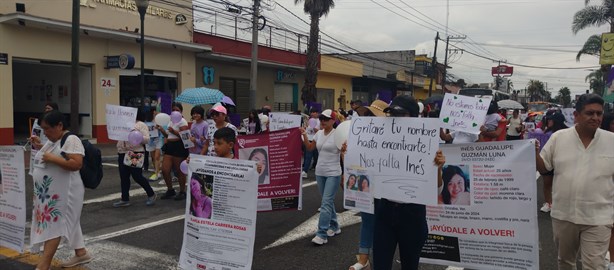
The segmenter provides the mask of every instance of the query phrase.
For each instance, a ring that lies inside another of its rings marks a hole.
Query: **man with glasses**
[[[613,204],[614,196],[614,133],[599,129],[602,121],[604,100],[596,94],[584,94],[577,101],[574,114],[576,125],[572,128],[561,130],[553,134],[540,152],[536,154],[537,169],[542,175],[554,170],[554,176],[552,192],[552,208],[551,212],[554,240],[556,246],[558,250],[558,265],[560,270],[576,269],[576,258],[580,249],[583,269],[604,269],[604,262],[609,243],[612,225],[614,221],[614,208]]]

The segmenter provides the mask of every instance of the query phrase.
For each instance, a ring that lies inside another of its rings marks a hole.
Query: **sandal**
[[[349,267],[349,270],[365,270],[370,269],[370,265],[368,260],[366,264],[364,264],[364,265],[358,262],[353,265]]]

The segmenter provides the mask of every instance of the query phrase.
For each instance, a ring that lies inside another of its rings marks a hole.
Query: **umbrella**
[[[226,96],[224,96],[221,101],[221,103],[223,103],[227,105],[236,106],[232,99],[230,97]]]
[[[502,101],[498,101],[497,104],[500,109],[524,109],[524,106],[518,102],[513,100],[500,100]]]
[[[427,98],[422,102],[425,106],[431,104],[437,104],[437,107],[435,108],[441,108],[444,96],[442,95],[432,95],[432,96]],[[433,106],[431,106],[431,109],[433,109]]]
[[[193,105],[207,104],[211,104],[219,102],[223,99],[224,95],[222,92],[216,89],[212,89],[203,87],[197,88],[190,88],[183,90],[181,94],[174,100],[182,103],[187,103]]]

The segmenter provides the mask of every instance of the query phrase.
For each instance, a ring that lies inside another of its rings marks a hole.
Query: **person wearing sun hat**
[[[373,248],[374,270],[387,270],[392,269],[392,265],[397,246],[399,247],[399,255],[403,269],[418,269],[420,256],[422,248],[425,243],[428,234],[428,230],[426,218],[426,206],[419,204],[398,202],[384,198],[375,200],[375,219]],[[413,97],[402,95],[394,98],[388,107],[383,111],[392,117],[408,117],[417,118],[419,114],[419,106]],[[445,162],[445,158],[440,150],[438,150],[433,162],[438,168],[437,186],[440,193],[443,188],[443,181],[441,175],[442,167]]]
[[[370,106],[365,107],[372,112],[375,116],[380,117],[384,117],[386,116],[386,112],[385,114],[384,110],[389,107],[387,103],[381,100],[377,99],[378,100],[373,101]]]
[[[319,117],[321,129],[309,140],[305,129],[301,128],[303,143],[307,151],[311,151],[317,148],[319,155],[316,167],[315,173],[319,191],[322,196],[317,233],[311,241],[317,245],[322,245],[327,243],[329,238],[341,233],[335,210],[334,200],[341,181],[341,169],[340,158],[341,150],[335,143],[335,129],[333,128],[336,118],[336,113],[329,109],[320,112]]]
[[[209,113],[214,122],[214,125],[209,125],[208,132],[208,138],[205,143],[202,150],[201,155],[216,156],[214,149],[214,143],[213,136],[217,130],[226,127],[230,128],[235,131],[235,136],[238,136],[238,131],[236,127],[227,121],[227,109],[220,104],[216,104],[210,109]]]

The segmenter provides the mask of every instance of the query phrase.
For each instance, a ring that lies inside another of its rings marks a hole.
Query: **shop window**
[[[246,79],[220,78],[220,88],[219,90],[232,99],[237,106],[229,108],[229,113],[235,113],[240,115],[246,118],[251,108],[249,106],[249,89],[250,81]]]

